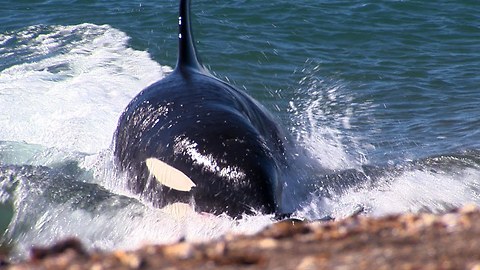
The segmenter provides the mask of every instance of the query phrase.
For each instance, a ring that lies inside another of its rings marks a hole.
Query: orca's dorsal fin
[[[190,0],[180,0],[179,13],[179,17],[178,46],[178,55],[177,64],[175,70],[186,70],[195,71],[204,73],[208,73],[205,69],[200,63],[198,59],[193,37],[191,29],[190,14]]]

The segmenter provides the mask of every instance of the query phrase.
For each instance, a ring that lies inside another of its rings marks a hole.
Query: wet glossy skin
[[[268,213],[276,212],[276,204],[281,192],[281,185],[278,178],[278,171],[285,165],[283,144],[279,129],[268,113],[251,98],[244,93],[210,76],[188,70],[177,69],[173,74],[145,89],[134,99],[120,119],[116,136],[115,155],[121,168],[131,173],[129,186],[137,193],[147,192],[156,205],[161,206],[176,202],[188,203],[194,201],[196,210],[215,213],[225,212],[233,216],[248,213],[253,209]],[[162,185],[152,177],[148,180],[151,173],[144,162],[151,157],[158,159],[186,175],[196,185],[189,191],[181,191]]]

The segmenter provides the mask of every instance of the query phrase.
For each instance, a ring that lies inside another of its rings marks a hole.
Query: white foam
[[[480,171],[473,169],[459,169],[458,171],[450,173],[419,170],[409,170],[397,176],[385,176],[373,185],[367,184],[347,190],[338,195],[334,195],[331,199],[314,197],[309,204],[297,214],[310,219],[317,219],[326,216],[341,218],[351,215],[359,207],[363,207],[367,215],[376,216],[382,216],[390,214],[427,212],[440,213],[471,203],[480,204],[480,199],[476,193],[479,187],[478,180],[480,176]]]
[[[183,216],[172,216],[168,213],[161,210],[136,203],[130,203],[123,208],[115,207],[113,202],[99,203],[97,207],[101,211],[95,211],[80,209],[76,206],[74,200],[61,204],[45,204],[35,210],[27,203],[29,200],[20,196],[16,207],[21,207],[20,215],[15,216],[11,228],[17,228],[9,233],[15,233],[15,249],[14,258],[24,258],[32,246],[45,245],[50,245],[65,238],[74,237],[81,239],[88,249],[115,250],[121,249],[128,250],[136,249],[146,244],[164,244],[176,242],[181,239],[192,242],[199,242],[214,239],[226,234],[252,234],[272,223],[271,216],[249,216],[239,221],[230,218],[226,216],[218,216],[189,213]],[[28,203],[39,203],[42,198],[36,198]],[[16,232],[27,226],[28,230]]]
[[[445,211],[455,207],[459,207],[467,203],[480,203],[480,199],[475,193],[475,189],[472,189],[472,185],[478,185],[478,181],[480,174],[479,170],[465,169],[467,170],[448,173],[415,170],[406,172],[393,181],[392,183],[363,194],[350,194],[353,199],[356,195],[360,195],[361,200],[371,209],[372,214],[376,216],[395,213],[416,212],[425,211],[437,213]]]
[[[16,49],[25,51],[28,46],[30,52],[28,58],[44,56],[41,60],[34,62],[26,62],[15,65],[0,72],[0,105],[2,112],[0,119],[0,140],[20,141],[68,150],[94,153],[109,146],[119,115],[131,99],[142,89],[153,82],[163,77],[169,67],[162,67],[151,59],[147,52],[134,50],[127,47],[128,37],[122,32],[107,25],[82,24],[71,26],[55,26],[46,34],[38,34],[40,27],[31,27],[18,35],[20,39],[32,38]]]

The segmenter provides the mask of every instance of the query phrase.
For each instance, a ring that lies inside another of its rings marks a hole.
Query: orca
[[[133,192],[147,198],[157,207],[166,208],[171,205],[190,206],[197,212],[220,214],[224,213],[235,218],[254,213],[273,214],[282,214],[282,194],[284,187],[283,171],[289,166],[286,153],[289,140],[272,115],[259,103],[246,93],[215,77],[201,64],[198,58],[191,29],[189,0],[180,0],[179,12],[178,57],[176,66],[172,73],[142,90],[129,104],[120,117],[114,137],[114,161],[119,170],[127,175],[127,186]]]

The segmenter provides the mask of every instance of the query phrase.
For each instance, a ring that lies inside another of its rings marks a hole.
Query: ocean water
[[[245,90],[273,112],[305,155],[313,161],[307,176],[300,167],[290,181],[312,181],[311,188],[293,195],[298,203],[296,217],[313,220],[328,216],[342,219],[362,207],[365,215],[376,216],[407,212],[444,212],[467,203],[480,204],[480,2],[476,1],[282,1],[198,1],[192,3],[194,33],[202,62],[219,77]],[[271,216],[257,214],[237,221],[225,216],[216,217],[192,214],[173,218],[124,188],[125,179],[117,176],[112,168],[110,148],[118,117],[126,105],[140,90],[169,73],[175,65],[177,48],[177,1],[112,1],[80,0],[62,1],[4,0],[0,13],[0,244],[11,251],[11,259],[23,259],[33,245],[46,245],[69,236],[80,237],[88,248],[113,249],[132,249],[146,243],[167,243],[183,238],[189,241],[201,241],[236,233],[253,233],[274,222]]]

